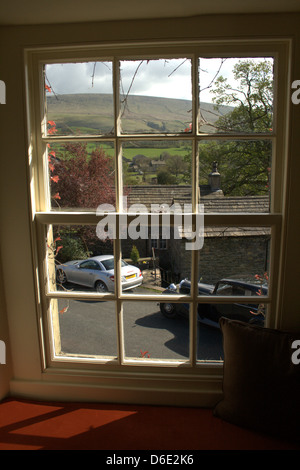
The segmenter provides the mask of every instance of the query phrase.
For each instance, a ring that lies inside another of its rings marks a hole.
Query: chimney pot
[[[214,161],[216,162],[213,162],[212,171],[209,175],[209,184],[211,188],[212,191],[216,191],[220,190],[220,174],[218,170],[218,162]]]

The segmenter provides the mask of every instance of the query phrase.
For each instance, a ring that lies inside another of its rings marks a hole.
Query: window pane
[[[260,285],[260,283],[268,280],[264,278],[265,273],[269,274],[269,262],[271,235],[269,227],[240,227],[212,226],[204,228],[204,243],[200,253],[199,272],[199,281],[208,285],[203,287],[203,292],[210,295],[214,293],[213,289],[216,287],[216,283],[223,279],[234,279],[237,281],[243,281]],[[240,295],[237,289],[232,295]],[[262,281],[259,280],[262,275]]]
[[[149,224],[143,222],[149,220],[144,214],[135,216],[124,230],[121,245],[122,258],[129,264],[127,271],[124,267],[124,275],[122,281],[122,286],[123,292],[129,294],[133,293],[145,295],[161,294],[170,284],[178,284],[180,280],[186,277],[191,278],[191,251],[198,241],[193,239],[193,233],[189,232],[186,238],[182,227],[191,227],[190,222],[181,217],[178,226],[173,227],[170,223],[169,214],[163,214],[162,219],[162,225],[156,224],[155,220],[151,225],[152,216]],[[130,287],[129,280],[131,280],[133,286],[139,286],[133,290]],[[158,242],[156,248],[153,244],[153,240]]]
[[[46,118],[48,123],[55,122],[56,135],[85,135],[108,134],[114,130],[112,83],[112,62],[93,62],[49,64],[45,65]],[[51,124],[48,128],[48,135],[51,134],[54,128]]]
[[[128,197],[128,205],[137,204],[143,204],[150,213],[152,203],[154,205],[157,212],[157,206],[164,204],[170,207],[177,202],[182,205],[191,203],[191,196],[192,192],[191,188],[192,142],[180,140],[174,141],[164,140],[157,140],[153,141],[132,141],[123,143],[122,147],[123,173],[123,184],[126,189]]]
[[[197,325],[197,361],[224,361],[223,343],[223,339],[221,331],[217,326],[213,327],[207,321],[208,325],[205,324],[205,320],[199,317]],[[201,305],[198,306],[201,308]]]
[[[199,296],[207,298],[207,303],[199,305],[199,310],[204,318],[214,321],[214,326],[218,327],[219,316],[231,316],[240,320],[264,323],[265,312],[262,304],[258,306],[260,297],[268,294],[269,270],[270,234],[270,229],[263,227],[212,227],[204,227],[204,243],[199,255],[199,271],[198,292]],[[240,303],[237,309],[232,305],[227,303],[214,309],[214,317],[211,313],[207,315],[208,307],[213,301],[213,296],[225,296],[252,297],[254,302]],[[175,292],[184,295],[191,295],[191,278],[187,275],[182,277],[181,281],[177,284]],[[183,273],[187,270],[186,258],[182,258],[181,268]],[[166,313],[172,310],[170,305],[166,303]],[[176,311],[179,304],[170,303]],[[172,303],[172,292],[170,292],[170,298]]]
[[[96,210],[100,204],[109,204],[115,207],[115,187],[114,156],[114,148],[113,143],[81,142],[69,143],[52,143],[48,145],[49,184],[50,188],[51,206],[52,210],[62,210],[66,211],[83,210]]]
[[[238,302],[234,303],[226,303],[222,304],[216,303],[198,304],[197,342],[197,361],[224,361],[223,340],[221,331],[219,327],[219,318],[224,317],[262,327],[264,326],[265,312],[265,306],[262,304],[242,302]],[[258,299],[256,295],[255,300]]]
[[[271,132],[273,127],[273,58],[199,58],[199,97],[200,105],[199,126],[200,132],[206,133],[223,132],[248,133]]]
[[[100,240],[97,234],[97,226],[58,226],[56,225],[48,229],[48,275],[50,291],[61,290],[69,293],[76,292],[99,293],[114,292],[115,288],[114,269],[114,252],[112,238],[105,241]]]
[[[137,240],[122,240],[122,258],[129,264],[128,271],[130,271],[127,276],[131,276],[133,284],[139,285],[142,275],[142,283],[138,288],[130,289],[130,285],[125,283],[125,278],[122,285],[123,292],[129,294],[133,293],[145,295],[147,294],[151,295],[156,294],[159,296],[169,285],[173,283],[177,284],[183,278],[187,276],[191,278],[191,252],[186,250],[184,245],[181,241],[170,237],[168,241],[168,249],[162,248],[151,249],[151,239]]]
[[[56,353],[59,356],[63,356],[96,357],[94,356],[115,358],[117,355],[117,340],[116,321],[115,302],[102,302],[66,299],[61,300],[52,300],[52,315],[53,323],[58,324],[58,328],[54,330],[54,338]]]
[[[131,133],[178,133],[191,131],[192,114],[191,93],[192,88],[191,79],[191,60],[184,58],[174,59],[140,60],[134,61],[126,60],[120,61],[120,96],[121,124],[122,132],[126,134]]]
[[[189,322],[188,307],[186,311],[187,314],[185,318],[178,317],[171,320],[167,318],[161,313],[159,305],[155,302],[138,302],[124,302],[123,307],[124,334],[125,348],[125,357],[128,359],[134,359],[143,358],[145,361],[153,359],[184,360],[188,360],[189,356]]]
[[[206,212],[238,212],[267,213],[270,209],[272,153],[272,141],[264,140],[241,141],[235,140],[223,140],[219,141],[213,140],[211,141],[200,141],[199,146],[199,174],[201,201],[204,205]]]

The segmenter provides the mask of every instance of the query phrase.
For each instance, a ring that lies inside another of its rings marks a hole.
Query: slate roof
[[[152,205],[156,204],[163,209],[171,208],[174,203],[179,204],[182,210],[184,210],[184,204],[191,204],[191,186],[165,185],[142,185],[128,187],[128,198],[127,202],[128,208],[135,203],[135,210],[141,210],[146,207],[149,213]],[[223,195],[222,191],[211,192],[209,185],[200,186],[200,197],[199,202],[204,205],[204,213],[269,213],[269,196],[234,197],[234,196],[227,197]],[[262,227],[205,227],[205,237],[251,236],[266,236],[270,234],[270,229]],[[184,236],[183,230],[181,235]]]
[[[191,186],[167,185],[142,185],[138,186],[131,186],[127,188],[125,192],[128,193],[128,207],[134,204],[146,207],[149,212],[152,204],[165,205],[171,207],[174,203],[180,204],[183,208],[185,204],[191,204]],[[211,193],[209,185],[200,186],[200,197],[199,202],[204,205],[204,212],[218,213],[222,212],[227,213],[231,212],[260,213],[269,213],[269,196],[254,196],[244,197],[224,196],[222,192]]]

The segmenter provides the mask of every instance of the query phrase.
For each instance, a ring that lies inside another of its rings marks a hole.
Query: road
[[[153,359],[173,359],[178,360],[187,359],[189,354],[189,321],[182,317],[167,319],[160,312],[158,301],[125,301],[123,308],[125,358],[137,358],[144,355]],[[59,311],[68,305],[68,309],[64,314],[60,314],[60,326],[62,351],[69,354],[98,355],[115,357],[117,353],[117,336],[115,303],[110,301],[102,301],[70,300],[69,303],[65,300],[59,300]],[[222,358],[222,340],[220,330],[199,324],[198,331],[198,359],[205,360],[218,360]]]

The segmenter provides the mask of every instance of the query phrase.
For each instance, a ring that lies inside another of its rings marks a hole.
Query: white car
[[[100,256],[96,256],[85,260],[80,260],[70,261],[56,267],[57,281],[60,285],[68,282],[88,287],[94,288],[98,293],[110,292],[114,292],[114,257],[111,255],[104,255]],[[128,264],[123,259],[121,262],[121,280],[122,290],[132,289],[141,285],[143,280],[142,274],[139,268]]]

